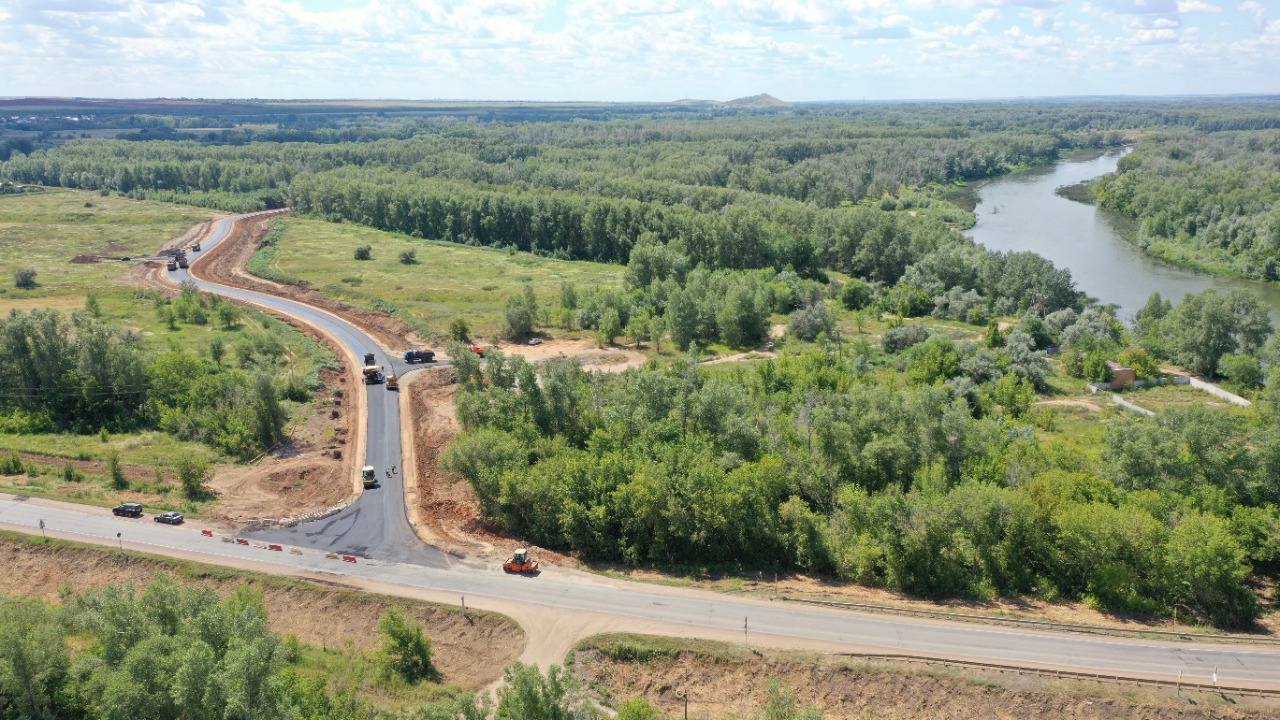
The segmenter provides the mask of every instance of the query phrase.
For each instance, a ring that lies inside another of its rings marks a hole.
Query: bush
[[[207,484],[212,474],[208,462],[191,454],[184,454],[177,459],[176,472],[186,498],[193,500],[205,499],[210,495]]]
[[[448,332],[451,339],[458,342],[469,342],[469,335],[470,329],[468,323],[462,317],[455,317],[449,322]]]
[[[399,253],[399,262],[406,265],[411,265],[416,263],[416,249],[410,248]]]
[[[871,303],[873,296],[870,286],[858,279],[851,279],[840,291],[840,302],[847,310],[861,310]]]
[[[126,490],[129,486],[129,482],[123,471],[120,461],[118,453],[112,452],[108,459],[108,467],[113,489],[118,490]]]
[[[923,326],[915,324],[889,328],[882,336],[882,346],[886,352],[895,353],[921,343],[928,339],[929,333]]]
[[[1261,387],[1263,382],[1264,374],[1258,359],[1251,355],[1245,354],[1224,354],[1218,364],[1219,373],[1226,377],[1229,385],[1238,392],[1250,392]]]
[[[64,462],[64,465],[62,471],[62,477],[65,482],[69,482],[76,483],[81,482],[84,478],[83,474],[77,471],[70,460]]]
[[[398,677],[409,683],[414,684],[434,677],[436,673],[432,663],[432,644],[430,638],[426,637],[420,625],[408,622],[399,607],[391,607],[380,619],[378,626],[382,639],[382,662],[384,673],[389,677]]]
[[[354,259],[360,261],[372,260],[372,248],[368,244],[355,249],[354,254]]]
[[[0,475],[17,475],[22,474],[25,470],[25,466],[19,454],[15,451],[7,458],[0,459]]]
[[[835,325],[833,319],[822,302],[820,302],[795,311],[790,317],[788,328],[788,334],[799,341],[812,342],[820,335],[825,333],[829,338],[833,338],[835,334]]]
[[[35,281],[37,274],[37,270],[29,267],[24,267],[13,270],[13,278],[15,287],[21,289],[33,289],[39,286]]]

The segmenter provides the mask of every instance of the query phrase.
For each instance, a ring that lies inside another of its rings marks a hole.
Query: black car
[[[119,516],[136,518],[143,516],[143,508],[141,504],[134,502],[128,502],[112,508],[113,515]]]
[[[168,511],[155,516],[155,522],[174,525],[182,524],[185,521],[183,515],[175,511]]]

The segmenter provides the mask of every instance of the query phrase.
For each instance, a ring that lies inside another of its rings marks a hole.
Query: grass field
[[[97,300],[103,322],[139,332],[148,351],[185,350],[205,357],[214,338],[223,342],[229,363],[235,362],[237,346],[250,339],[271,335],[286,348],[279,371],[311,375],[331,359],[328,350],[269,315],[242,309],[238,321],[228,329],[211,316],[205,325],[176,321],[172,327],[157,311],[168,301],[157,291],[139,288],[126,275],[136,265],[126,262],[71,263],[76,256],[133,257],[153,255],[164,242],[217,215],[209,210],[109,196],[82,191],[51,189],[40,192],[0,196],[0,319],[17,310],[53,309],[66,313],[83,310],[90,294]],[[0,452],[30,452],[76,461],[102,461],[115,452],[125,464],[170,467],[181,452],[193,452],[219,461],[214,450],[158,432],[141,432],[108,436],[56,434],[17,435],[0,433]],[[101,504],[113,504],[117,497],[103,478],[91,476],[80,482],[65,484],[55,468],[47,467],[38,477],[0,477],[0,489]],[[13,270],[27,266],[36,269],[37,288],[25,290],[14,287]]]
[[[378,300],[390,304],[436,332],[444,333],[453,317],[463,317],[477,337],[497,333],[507,298],[522,292],[525,284],[531,284],[543,308],[555,306],[563,281],[573,282],[579,289],[621,287],[624,270],[622,266],[548,259],[525,253],[470,247],[449,242],[424,240],[349,224],[337,224],[302,218],[288,218],[272,267],[278,273],[301,279],[330,296],[359,306],[378,307]],[[372,247],[372,261],[354,261],[354,249],[364,244]],[[416,263],[405,265],[398,260],[400,252],[411,249],[417,251]]]

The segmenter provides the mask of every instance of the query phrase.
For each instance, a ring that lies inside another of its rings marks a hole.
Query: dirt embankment
[[[441,456],[458,434],[454,397],[457,387],[450,369],[441,367],[414,374],[402,387],[402,400],[408,404],[416,474],[416,485],[410,491],[407,501],[416,517],[416,528],[423,541],[465,556],[495,561],[505,558],[515,546],[528,544],[505,533],[482,516],[471,486],[465,481],[451,477],[439,464]],[[574,564],[571,558],[529,545],[540,562],[556,564]]]
[[[578,651],[576,667],[597,687],[602,687],[616,702],[642,695],[670,717],[680,717],[684,709],[683,692],[689,692],[689,717],[706,718],[750,717],[765,703],[768,681],[776,679],[792,689],[799,706],[818,706],[828,720],[856,720],[890,718],[898,720],[971,720],[975,718],[999,720],[1189,720],[1196,719],[1249,720],[1275,717],[1280,704],[1252,698],[1229,698],[1211,693],[1077,682],[1010,673],[978,672],[933,666],[911,666],[890,662],[777,655],[768,653],[757,659],[738,649],[743,657],[701,657],[692,653],[642,662],[615,661],[596,650]]]
[[[296,635],[301,642],[318,647],[341,647],[349,645],[361,651],[374,649],[379,641],[376,625],[383,612],[397,604],[420,621],[433,641],[435,660],[444,681],[470,690],[483,688],[502,676],[502,669],[521,654],[525,643],[524,631],[511,619],[498,614],[472,612],[469,619],[453,608],[420,601],[377,595],[303,581],[276,579],[252,574],[238,575],[220,569],[202,568],[210,573],[195,579],[190,569],[201,567],[95,549],[40,544],[27,539],[0,538],[0,555],[7,569],[0,579],[0,594],[34,596],[56,601],[60,590],[67,585],[78,591],[126,581],[145,583],[160,572],[168,572],[184,582],[196,582],[226,596],[245,583],[262,592],[275,633]]]
[[[267,233],[270,216],[260,216],[236,222],[227,238],[207,253],[198,267],[201,277],[226,285],[291,299],[328,311],[343,318],[371,336],[387,350],[392,351],[421,344],[406,323],[386,313],[353,307],[332,299],[313,289],[266,280],[253,275],[247,271],[248,260],[260,247],[261,241]]]

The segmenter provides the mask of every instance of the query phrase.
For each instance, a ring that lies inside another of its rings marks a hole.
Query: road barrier
[[[325,554],[325,558],[328,559],[338,559],[339,556],[335,553],[330,552],[326,552]]]
[[[205,530],[201,530],[201,535],[205,537],[213,537],[213,533],[212,530],[204,529]]]
[[[1004,673],[1014,673],[1071,680],[1104,682],[1166,688],[1181,690],[1186,689],[1225,694],[1262,697],[1280,697],[1280,689],[1232,686],[1186,679],[1170,680],[1146,678],[1049,668],[1039,668],[974,661],[933,658],[908,654],[888,653],[851,653],[839,653],[840,656],[866,660],[895,661],[971,669],[989,670]]]
[[[1063,623],[1029,619],[928,610],[865,603],[830,601],[777,595],[776,599],[786,602],[797,602],[807,604],[948,620],[1029,626],[1047,629],[1109,635],[1134,635],[1189,640],[1206,640],[1263,644],[1280,644],[1280,638],[1257,636],[1190,632]]]
[[[235,540],[236,544],[243,545],[249,545],[249,541],[247,539],[241,538],[236,538]]]
[[[267,549],[274,551],[282,551],[283,549],[281,545],[275,544],[269,544]]]
[[[356,563],[358,559],[354,556],[350,555],[342,555],[342,561],[350,563]]]

